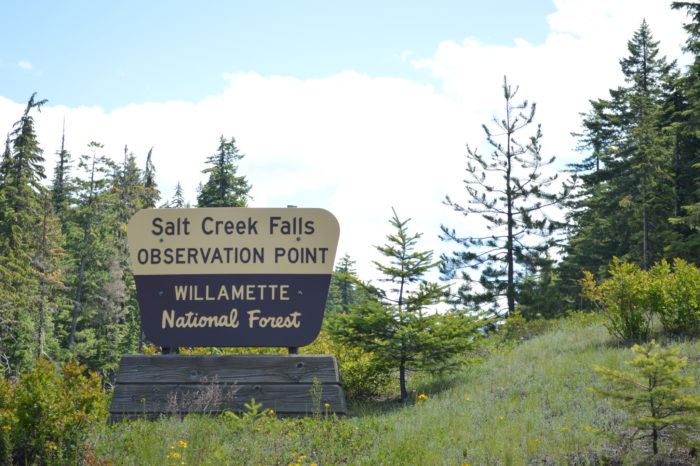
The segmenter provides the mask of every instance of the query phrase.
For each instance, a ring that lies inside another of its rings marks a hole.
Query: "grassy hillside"
[[[610,429],[624,421],[625,414],[588,392],[587,387],[600,383],[592,369],[593,364],[625,369],[623,362],[635,356],[628,348],[615,344],[601,324],[568,323],[507,351],[500,351],[449,379],[438,380],[427,386],[415,386],[414,399],[409,403],[351,404],[353,416],[340,421],[321,414],[317,419],[281,420],[269,415],[219,418],[190,417],[183,421],[166,419],[156,422],[142,421],[113,426],[94,433],[91,444],[98,459],[110,459],[119,464],[338,464],[526,464],[530,463],[593,464],[618,457],[619,449],[587,431],[585,426]],[[681,346],[681,352],[689,361],[686,372],[700,382],[700,340],[667,343]],[[674,443],[665,440],[662,450],[679,462],[692,460],[686,455],[671,451]],[[627,458],[627,462],[638,462],[645,453],[640,443]]]

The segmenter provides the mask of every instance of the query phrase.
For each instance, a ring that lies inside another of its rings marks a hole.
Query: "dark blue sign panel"
[[[149,339],[160,346],[304,346],[310,344],[320,332],[330,281],[330,275],[204,275],[136,276],[138,298],[142,311],[142,323]]]

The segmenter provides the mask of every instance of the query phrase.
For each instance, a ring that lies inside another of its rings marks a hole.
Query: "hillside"
[[[428,386],[415,386],[414,400],[404,406],[394,402],[350,405],[353,416],[339,421],[320,414],[314,419],[282,420],[270,415],[211,418],[189,417],[183,421],[166,419],[156,422],[143,421],[112,426],[93,434],[90,442],[98,459],[110,459],[117,464],[267,464],[492,464],[563,463],[588,464],[617,458],[619,449],[591,433],[584,427],[609,428],[623,422],[625,414],[590,393],[587,388],[599,383],[592,364],[624,369],[623,361],[632,359],[633,354],[628,348],[615,344],[602,324],[570,321],[545,334],[523,343],[508,351],[499,351],[451,378],[437,380]],[[700,341],[670,342],[681,347],[681,354],[688,357],[687,373],[700,381]],[[664,440],[662,451],[677,464],[693,464],[685,452],[671,452],[674,443]],[[631,454],[644,455],[640,443]],[[627,462],[637,462],[642,456],[629,456]]]

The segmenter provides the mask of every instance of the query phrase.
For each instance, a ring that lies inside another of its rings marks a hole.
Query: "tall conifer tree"
[[[3,285],[0,294],[0,357],[7,371],[15,371],[27,366],[36,354],[43,349],[41,341],[36,338],[38,322],[45,314],[45,305],[49,297],[48,277],[56,270],[55,262],[45,253],[61,241],[49,239],[47,235],[37,235],[41,231],[47,232],[45,226],[54,221],[52,211],[47,203],[48,192],[41,182],[45,177],[43,164],[44,158],[35,133],[33,111],[39,111],[47,100],[36,100],[34,93],[29,100],[23,115],[15,125],[10,135],[11,151],[5,151],[2,163],[2,179],[0,185],[0,281]]]
[[[209,175],[207,182],[200,187],[198,197],[198,207],[247,207],[251,187],[245,177],[237,175],[238,168],[236,162],[242,159],[244,155],[240,154],[233,137],[228,141],[221,135],[218,152],[207,159],[207,167],[202,172]]]
[[[679,115],[673,106],[678,104],[676,65],[659,56],[658,42],[654,41],[648,23],[644,20],[628,43],[628,56],[620,60],[626,84],[610,91],[610,98],[591,101],[591,111],[583,117],[583,132],[578,135],[581,148],[591,152],[586,161],[594,158],[600,162],[596,167],[585,163],[572,165],[579,183],[576,193],[570,204],[568,236],[564,259],[559,268],[566,293],[571,297],[578,295],[578,282],[584,269],[603,276],[606,272],[608,262],[615,256],[633,261],[645,268],[667,255],[667,245],[675,242],[679,235],[667,219],[673,215],[677,201],[677,194],[673,161],[678,155],[677,120]]]
[[[442,239],[456,243],[460,248],[451,255],[443,257],[441,271],[446,279],[460,278],[457,302],[487,307],[493,315],[503,315],[502,297],[506,299],[505,310],[507,314],[514,313],[517,300],[517,281],[526,260],[535,263],[547,257],[547,252],[555,243],[554,231],[559,226],[545,214],[545,209],[558,203],[561,197],[547,191],[557,175],[545,175],[543,169],[554,161],[554,157],[546,161],[542,159],[540,140],[542,136],[539,125],[528,135],[526,130],[534,123],[535,104],[530,105],[525,101],[516,104],[517,88],[513,89],[504,77],[503,90],[505,109],[502,119],[494,118],[495,129],[483,125],[487,141],[494,148],[490,158],[485,158],[475,149],[467,146],[467,173],[464,183],[467,196],[465,203],[454,201],[448,196],[445,203],[467,218],[478,216],[487,223],[488,233],[484,235],[472,234],[462,236],[442,225]],[[469,269],[480,270],[480,278],[477,282],[471,276]],[[526,132],[526,143],[515,138]],[[470,219],[472,226],[480,223]]]

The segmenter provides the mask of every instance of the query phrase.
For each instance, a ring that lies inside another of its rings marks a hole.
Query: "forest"
[[[413,275],[403,275],[389,266],[377,265],[390,283],[413,284],[415,289],[409,301],[366,283],[355,272],[349,255],[338,259],[326,308],[327,316],[340,315],[341,324],[330,322],[330,334],[343,340],[341,327],[399,306],[412,313],[439,302],[449,302],[448,318],[472,325],[476,316],[488,323],[481,331],[493,330],[501,319],[518,315],[528,321],[561,317],[575,310],[595,308],[596,303],[581,294],[585,271],[599,281],[609,277],[614,258],[644,270],[679,259],[698,266],[700,254],[700,10],[697,4],[677,4],[688,12],[686,52],[695,58],[686,70],[659,54],[659,45],[645,21],[628,41],[628,54],[619,60],[625,84],[610,89],[607,97],[593,100],[575,129],[581,160],[560,173],[563,185],[543,173],[552,160],[543,158],[535,106],[524,101],[516,86],[503,79],[503,111],[492,126],[484,125],[485,138],[494,152],[482,156],[476,140],[467,145],[464,193],[450,193],[443,202],[454,210],[453,223],[442,227],[441,238],[455,247],[453,253],[436,259],[429,252],[398,255],[396,247],[409,253],[420,236],[408,234],[407,221],[395,216],[391,221],[398,232],[380,252],[389,259],[411,265]],[[35,116],[47,101],[34,94],[8,133],[0,166],[0,361],[5,378],[23,374],[40,356],[57,363],[75,359],[103,376],[109,386],[122,354],[137,353],[150,346],[140,330],[140,317],[126,244],[126,224],[134,213],[143,208],[187,207],[180,184],[170,198],[159,190],[150,152],[144,167],[137,166],[134,155],[126,145],[120,163],[104,154],[100,142],[91,142],[86,153],[78,157],[61,148],[52,178],[47,180],[44,155],[35,131]],[[218,151],[207,159],[203,171],[209,179],[199,186],[196,207],[247,207],[251,185],[236,163],[242,158],[234,138],[220,137]],[[488,225],[489,234],[479,237],[469,235],[466,218]],[[426,283],[421,275],[438,267],[443,283]],[[557,220],[547,213],[551,206],[562,206],[566,217]]]

